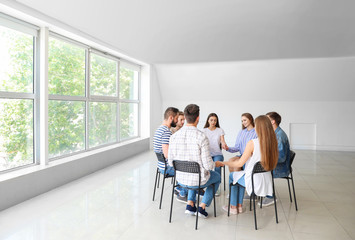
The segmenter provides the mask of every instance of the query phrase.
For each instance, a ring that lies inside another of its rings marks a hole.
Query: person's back
[[[171,136],[171,142],[175,144],[170,145],[169,152],[169,158],[172,160],[176,160],[193,161],[199,163],[201,170],[201,184],[205,184],[209,177],[209,171],[213,169],[214,165],[211,157],[209,153],[209,145],[208,140],[204,133],[199,130],[194,126],[185,126],[177,132]],[[190,174],[178,172],[176,176],[180,183],[187,185],[193,186],[198,185],[198,176],[194,174]]]
[[[279,154],[278,161],[277,165],[273,173],[275,178],[286,177],[290,174],[290,147],[288,138],[286,134],[279,126],[281,122],[281,117],[278,113],[274,112],[270,112],[266,114],[269,118],[271,122],[276,135],[277,140],[278,144],[278,150]]]

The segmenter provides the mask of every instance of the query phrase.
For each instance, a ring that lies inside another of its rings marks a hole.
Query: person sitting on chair
[[[172,107],[168,107],[164,114],[164,119],[162,125],[158,127],[154,134],[153,143],[155,153],[163,153],[166,160],[168,156],[169,144],[170,137],[172,134],[170,130],[171,127],[175,127],[178,120],[178,115],[179,109]],[[165,166],[163,162],[158,161],[158,167],[161,173],[163,174],[167,174],[170,176],[174,176],[175,172],[173,167],[167,166],[166,173],[165,172]],[[183,202],[187,202],[187,192],[185,189],[178,187],[177,190],[177,200]]]
[[[216,162],[230,167],[239,168],[245,164],[245,170],[230,173],[230,183],[237,183],[242,186],[239,190],[239,196],[236,196],[238,185],[232,186],[230,196],[231,205],[230,212],[232,215],[244,212],[242,207],[245,188],[249,196],[252,192],[252,182],[251,177],[254,166],[257,162],[261,162],[263,168],[267,171],[271,171],[276,167],[278,156],[277,142],[275,133],[267,116],[261,115],[255,119],[255,128],[258,138],[249,141],[242,156],[236,160],[235,157],[226,162]],[[264,172],[266,173],[261,173],[254,176],[254,191],[257,196],[263,196],[272,195],[273,191],[272,186],[272,177],[270,172]],[[223,207],[223,210],[228,211],[228,205]]]
[[[174,134],[171,136],[169,144],[168,161],[169,165],[173,166],[173,160],[190,161],[196,162],[200,165],[201,177],[201,188],[207,188],[200,205],[198,208],[199,216],[207,218],[208,214],[205,209],[211,204],[215,192],[218,188],[221,181],[220,174],[214,171],[215,165],[211,157],[208,139],[204,133],[197,129],[197,125],[199,121],[199,106],[190,103],[184,110],[185,117],[187,124]],[[176,172],[176,179],[180,186],[198,189],[199,179],[194,173]],[[185,213],[193,215],[197,212],[197,206],[195,206],[196,198],[196,190],[188,190],[188,202]],[[214,184],[214,190],[212,184]]]

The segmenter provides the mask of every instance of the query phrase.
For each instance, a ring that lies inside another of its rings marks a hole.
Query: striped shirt
[[[173,166],[173,160],[193,161],[199,163],[201,172],[201,185],[205,184],[209,180],[210,176],[210,172],[209,171],[214,169],[215,165],[210,155],[209,143],[208,139],[204,133],[193,126],[185,126],[171,136],[169,146],[168,159],[169,165]],[[198,174],[180,172],[176,172],[176,179],[179,183],[190,186],[198,186],[199,181]]]
[[[154,152],[159,153],[163,153],[162,145],[165,144],[169,144],[170,137],[172,134],[170,130],[167,126],[162,125],[156,129],[154,136],[153,141]],[[165,169],[165,165],[161,162],[158,161],[158,165],[159,169],[163,171]]]
[[[254,128],[249,131],[245,128],[238,133],[235,145],[234,147],[230,147],[228,151],[232,153],[237,152],[239,151],[241,155],[243,154],[247,144],[250,140],[258,138],[256,133],[255,128]]]

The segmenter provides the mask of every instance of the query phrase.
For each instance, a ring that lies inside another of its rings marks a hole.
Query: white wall
[[[226,132],[227,144],[234,144],[237,133],[241,128],[240,115],[245,112],[249,112],[255,117],[273,110],[279,112],[283,119],[281,125],[287,134],[290,134],[290,123],[316,123],[316,149],[323,150],[334,150],[355,151],[355,126],[353,122],[355,115],[355,58],[335,58],[328,59],[287,60],[271,61],[213,63],[203,64],[161,65],[157,66],[159,79],[161,86],[163,98],[163,109],[169,106],[175,106],[182,109],[189,103],[197,103],[201,108],[201,121],[199,127],[203,127],[209,113],[214,112],[219,115],[222,127]],[[313,146],[296,145],[295,148],[312,149]]]

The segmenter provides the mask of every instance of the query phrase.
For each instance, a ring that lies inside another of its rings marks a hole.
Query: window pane
[[[57,39],[53,38],[49,38],[49,67],[48,71],[49,83],[49,94],[59,95],[80,96],[85,96],[85,49],[79,47]]]
[[[89,121],[89,146],[92,147],[108,143],[115,142],[117,138],[116,114],[117,110],[117,103],[90,102]]]
[[[7,99],[0,99],[0,171],[34,163],[33,150],[33,100]]]
[[[127,68],[121,67],[120,68],[120,98],[123,99],[138,100],[138,86],[139,72],[137,71],[131,70]]]
[[[33,55],[34,37],[23,33],[0,26],[0,91],[18,92],[22,92],[33,93]]]
[[[48,105],[49,123],[49,157],[53,157],[61,155],[67,154],[85,149],[85,123],[84,119],[85,115],[85,102],[77,101],[60,101],[50,100]]]
[[[100,56],[96,54],[92,53],[90,61],[91,66],[90,71],[90,94],[92,95],[113,96],[117,96],[116,92],[117,90],[117,62],[113,60]]]
[[[138,104],[134,103],[121,103],[120,106],[120,115],[121,119],[120,124],[120,138],[123,139],[131,137],[138,136]]]

